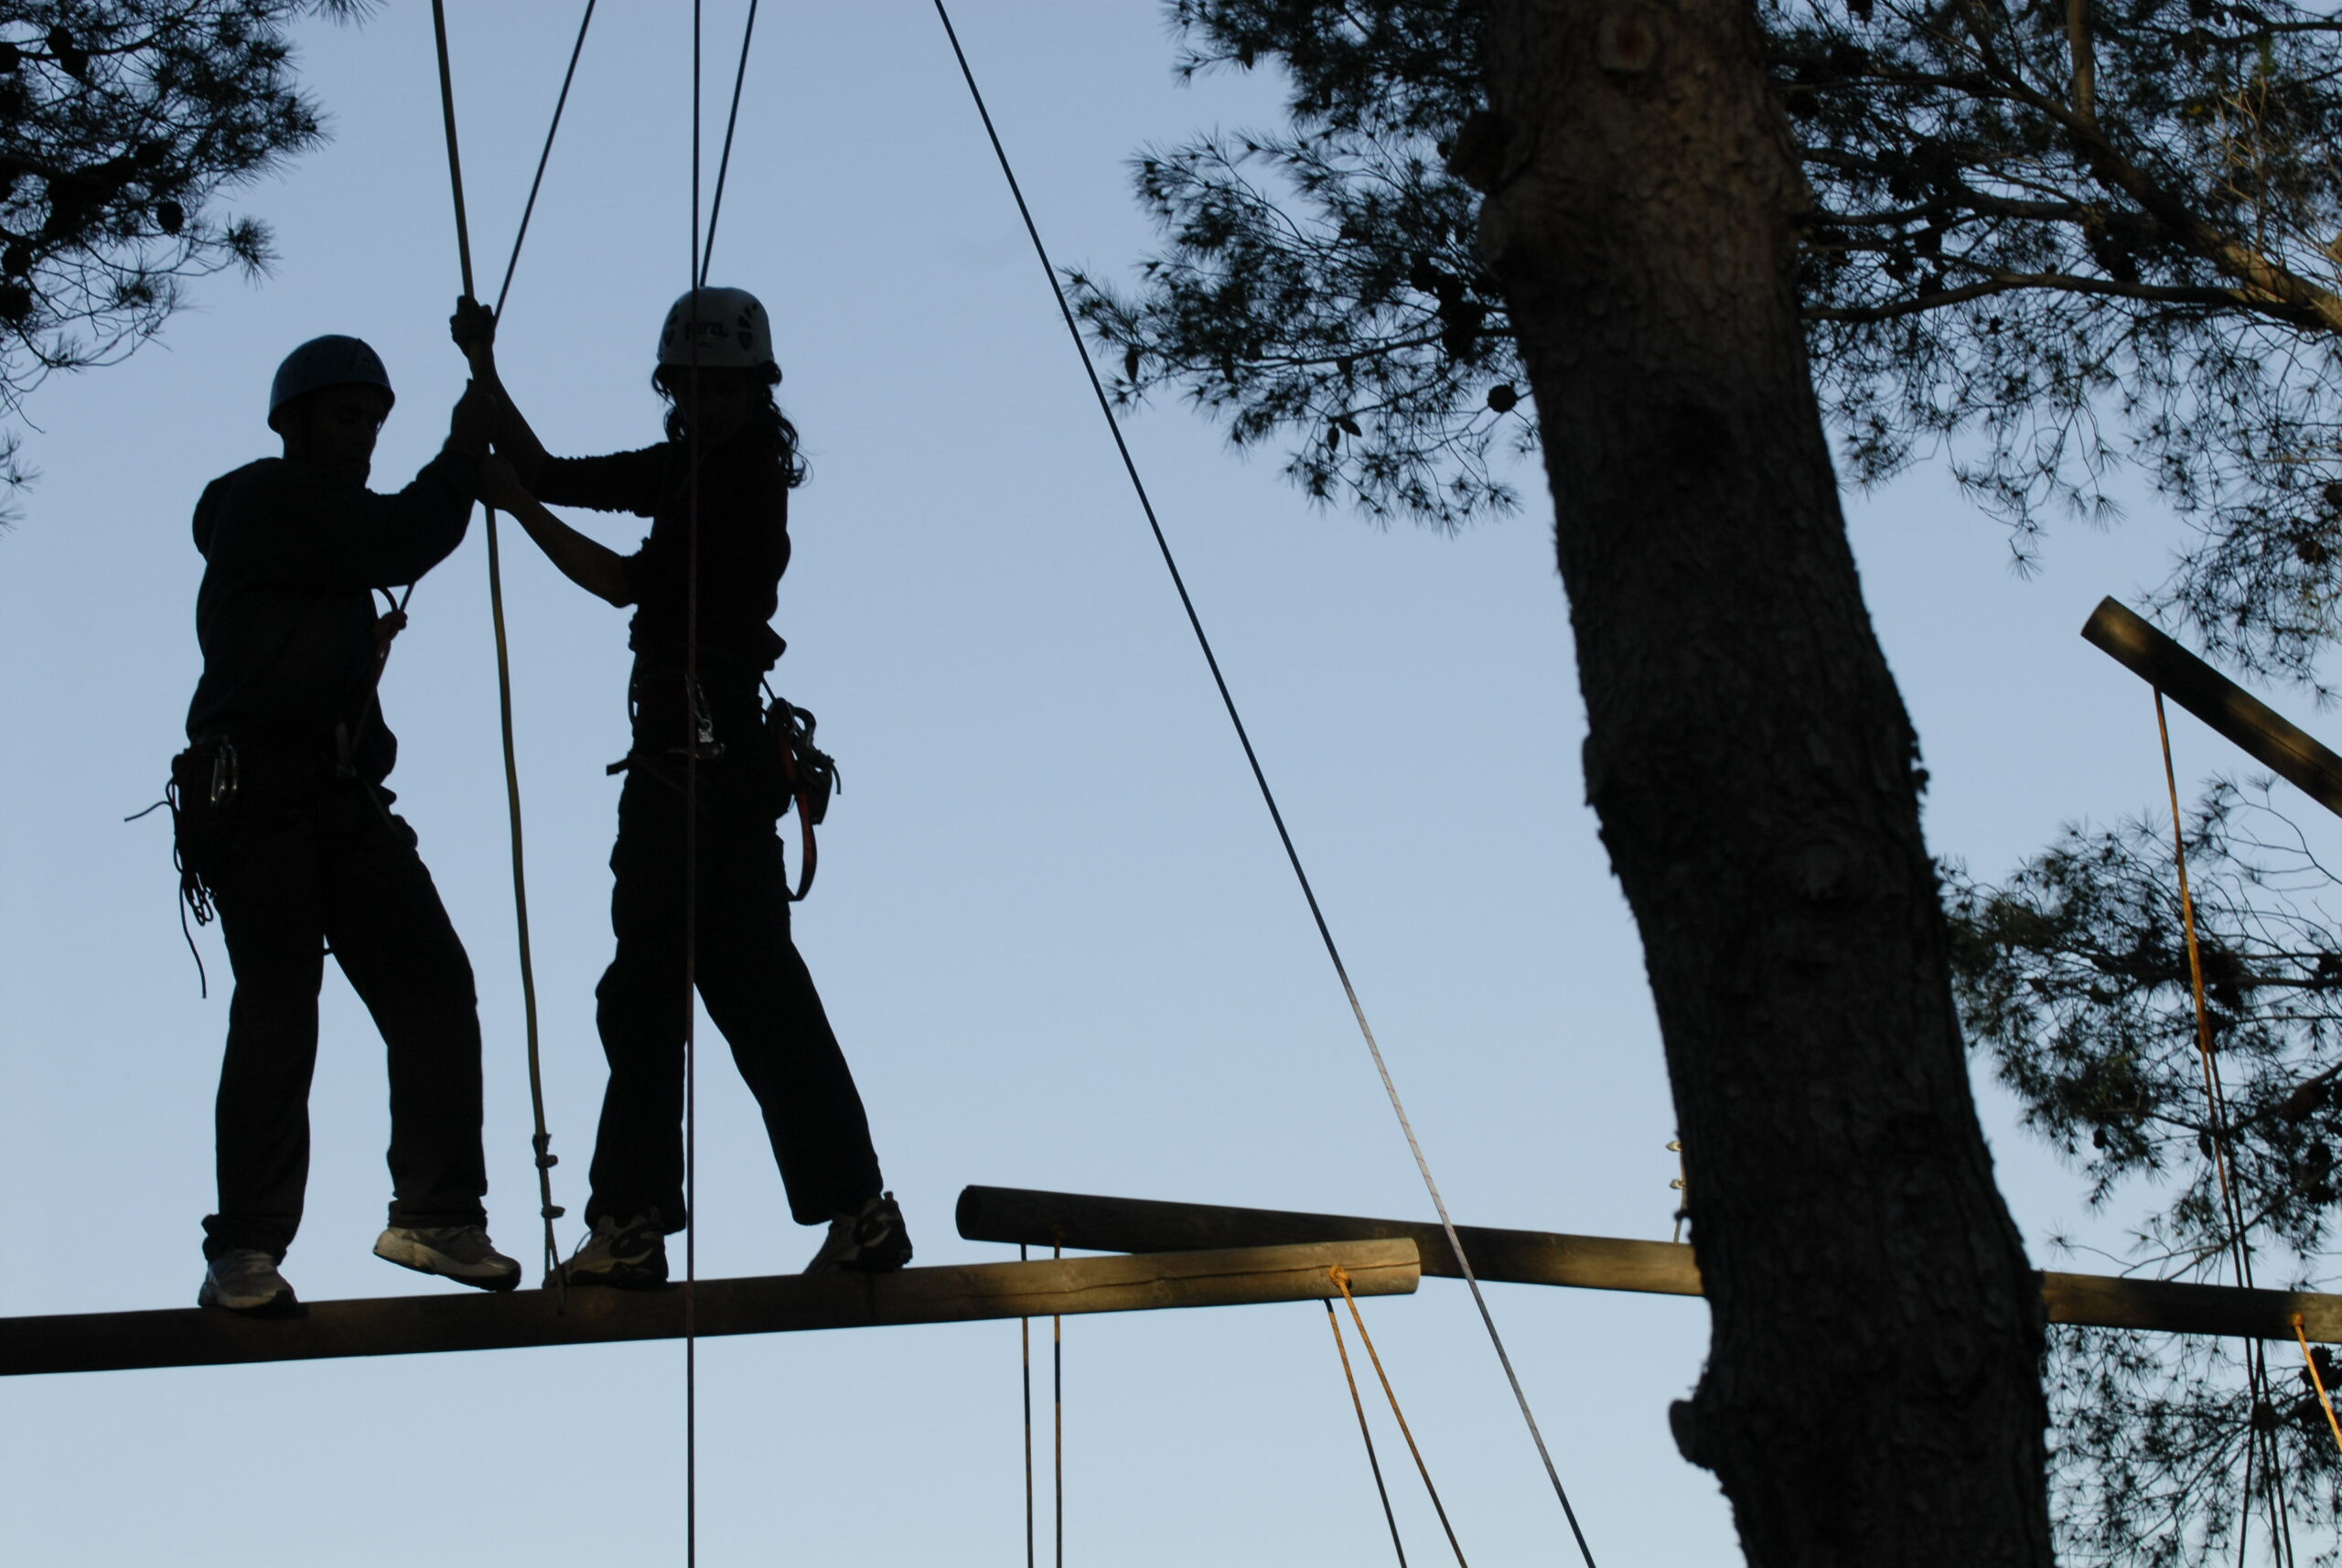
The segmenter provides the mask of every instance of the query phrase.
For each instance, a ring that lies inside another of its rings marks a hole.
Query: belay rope
[[[535,987],[526,890],[523,819],[514,734],[509,644],[501,593],[500,555],[494,508],[484,508],[490,610],[496,652],[500,725],[510,842],[518,950],[523,1004],[527,1065],[533,1126],[532,1146],[539,1189],[543,1270],[548,1279],[561,1280],[562,1301],[565,1306],[565,1281],[558,1274],[559,1251],[553,1222],[566,1211],[553,1201],[550,1172],[559,1158],[551,1152],[543,1094],[539,1015]],[[463,291],[467,298],[476,297],[459,152],[444,0],[433,0],[433,23]],[[496,304],[499,314],[510,287],[595,8],[595,0],[587,2]]]
[[[2228,1224],[2230,1259],[2238,1285],[2248,1290],[2255,1286],[2246,1219],[2231,1177],[2227,1101],[2212,1035],[2192,889],[2187,868],[2185,832],[2163,690],[2154,687],[2155,715],[2174,828],[2175,862],[2186,950],[2187,955],[2197,1043],[2207,1097],[2207,1140],[2216,1176],[2222,1216]],[[2281,1452],[2274,1431],[2262,1432],[2256,1413],[2269,1402],[2267,1361],[2260,1342],[2249,1340],[2244,1350],[2252,1417],[2247,1421],[2245,1472],[2241,1492],[2238,1547],[2241,1563],[2251,1520],[2253,1473],[2265,1442],[2269,1467],[2268,1494],[2272,1545],[2288,1563],[2293,1558],[2290,1516],[2285,1501]]]

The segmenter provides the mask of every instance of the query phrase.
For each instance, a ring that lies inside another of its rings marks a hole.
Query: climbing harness
[[[943,0],[934,0],[934,6],[1145,520],[1325,948],[1586,1568],[1596,1568],[1594,1557],[1321,908],[1124,436],[1110,398],[1082,341],[1076,319]]]
[[[832,796],[842,790],[842,779],[835,759],[813,742],[817,721],[810,710],[796,706],[773,693],[768,684],[764,727],[767,744],[777,756],[788,800],[795,808],[800,826],[800,866],[799,884],[790,896],[791,901],[801,901],[811,890],[819,863],[815,830],[824,822]]]

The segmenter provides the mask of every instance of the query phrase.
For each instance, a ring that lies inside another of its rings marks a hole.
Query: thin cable
[[[1340,1292],[1365,1348],[1454,1553],[1459,1568],[1466,1568],[1466,1560],[1424,1461],[1417,1445],[1349,1288],[1348,1272],[1337,1264],[1328,1269],[1329,1277]]]
[[[2186,948],[2189,967],[2197,1041],[2206,1091],[2209,1142],[2239,1284],[2250,1287],[2253,1282],[2240,1206],[2230,1179],[2222,1096],[2217,1072],[2191,885],[2187,870],[2184,827],[2176,788],[2175,767],[2162,690],[2158,686],[2153,692],[2169,799],[2174,815],[2175,853]]]
[[[2207,1095],[2208,1131],[2237,1281],[2240,1287],[2251,1288],[2255,1283],[2242,1203],[2231,1179],[2225,1094],[2213,1044],[2173,753],[2163,690],[2155,686],[2154,695],[2161,752],[2174,824],[2175,859],[2190,979],[2197,1041]],[[2281,1563],[2292,1561],[2293,1545],[2288,1511],[2284,1506],[2282,1454],[2272,1433],[2267,1435],[2267,1499],[2271,1517],[2272,1553]],[[2254,1462],[2264,1439],[2255,1422],[2247,1423],[2248,1460],[2240,1505],[2239,1546],[2240,1562],[2249,1534]],[[2265,1354],[2259,1344],[2248,1344],[2246,1350],[2250,1410],[2254,1413],[2270,1402]]]
[[[514,240],[494,306],[495,317],[501,320],[506,301],[547,167],[597,0],[586,0],[576,38]]]
[[[933,0],[956,59],[1099,405],[1313,919],[1439,1218],[1440,1222],[1586,1567],[1595,1568],[1595,1560],[1155,512],[943,1]]]
[[[1019,1317],[1022,1371],[1026,1549],[1027,1568],[1036,1568],[1036,1531],[1030,1325],[1030,1317]],[[1026,1244],[1019,1243],[1019,1262],[1029,1260]]]
[[[712,252],[725,193],[746,71],[757,11],[757,0],[749,0],[718,171],[710,206],[705,243],[698,260],[695,274],[698,285],[704,286],[712,262]]]
[[[695,1199],[696,868],[699,740],[697,666],[699,537],[699,493],[697,408],[699,342],[695,300],[687,325],[691,348],[687,384],[693,417],[687,418],[687,507],[684,674],[683,965],[685,1142],[686,1275],[683,1288],[686,1402],[686,1568],[696,1568],[696,1331],[695,1306],[697,1211]],[[693,0],[692,40],[690,284],[695,289],[701,264],[700,229],[703,0]]]
[[[550,1171],[554,1163],[544,1110],[538,1010],[526,886],[522,809],[518,774],[509,645],[501,590],[500,554],[495,509],[484,506],[484,526],[506,789],[527,1066],[533,1122],[532,1146],[540,1191],[542,1262],[547,1278],[556,1277],[560,1253],[553,1222],[565,1211],[553,1201]],[[463,292],[467,298],[476,296],[461,167],[444,0],[433,0],[433,22]],[[398,604],[402,616],[414,587],[411,583]],[[566,1280],[558,1286],[565,1308]],[[516,236],[513,256],[516,262],[521,241]],[[545,149],[548,157],[553,141],[549,134]]]
[[[1378,1492],[1400,1568],[1405,1568],[1406,1558],[1391,1501],[1338,1320],[1330,1299],[1322,1301],[1338,1347],[1338,1351]]]
[[[1055,1466],[1053,1489],[1055,1513],[1053,1531],[1055,1568],[1064,1568],[1064,1432],[1062,1382],[1062,1316],[1052,1316],[1052,1367]],[[1053,1244],[1053,1259],[1061,1258],[1062,1245]]]
[[[472,263],[456,119],[444,0],[434,0],[432,8],[443,114],[463,290],[467,296],[475,295]]]

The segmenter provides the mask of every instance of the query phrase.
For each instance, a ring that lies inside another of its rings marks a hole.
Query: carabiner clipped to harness
[[[763,725],[769,743],[778,753],[790,802],[795,805],[800,826],[801,870],[798,886],[790,894],[791,902],[802,900],[810,891],[818,865],[818,847],[814,831],[825,820],[832,795],[843,791],[837,762],[813,742],[817,722],[813,714],[773,693],[768,685],[765,688],[769,700]]]

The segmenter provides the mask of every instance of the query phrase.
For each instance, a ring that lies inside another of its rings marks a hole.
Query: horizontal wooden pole
[[[2084,626],[2081,635],[2216,731],[2330,811],[2342,814],[2342,757],[2295,726],[2197,656],[2112,598],[2103,599]]]
[[[1088,1251],[1144,1252],[1339,1240],[1411,1240],[1418,1249],[1423,1274],[1462,1277],[1445,1232],[1436,1224],[972,1186],[964,1188],[956,1209],[959,1230],[968,1240],[1052,1245]],[[1456,1228],[1476,1274],[1486,1280],[1689,1295],[1701,1294],[1701,1280],[1689,1245],[1466,1226]]]
[[[970,1186],[957,1206],[960,1232],[969,1240],[1062,1246],[1078,1250],[1135,1252],[1305,1241],[1405,1238],[1416,1242],[1425,1275],[1462,1276],[1445,1235],[1437,1224]],[[2342,1296],[2049,1272],[2039,1275],[2048,1321],[2079,1326],[2291,1340],[2297,1313],[2311,1341],[2342,1344]],[[1481,1280],[1681,1295],[1702,1294],[1702,1283],[1691,1245],[1474,1227],[1457,1227],[1467,1255]]]
[[[695,1286],[696,1333],[702,1337],[1317,1300],[1335,1293],[1328,1270],[1342,1267],[1356,1295],[1388,1295],[1414,1292],[1419,1272],[1413,1243],[1399,1240],[1307,1244],[908,1269],[896,1273],[798,1275],[704,1280]],[[680,1338],[682,1329],[682,1292],[579,1288],[565,1295],[538,1289],[505,1294],[435,1294],[314,1303],[297,1318],[265,1321],[203,1308],[0,1318],[0,1375],[79,1372]]]

